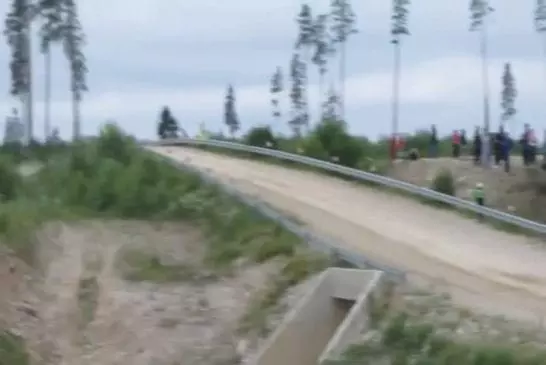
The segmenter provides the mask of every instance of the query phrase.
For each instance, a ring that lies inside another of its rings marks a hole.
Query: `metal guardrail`
[[[444,203],[457,208],[477,213],[487,217],[541,234],[546,236],[546,225],[490,208],[480,206],[469,201],[437,192],[431,189],[418,186],[402,181],[356,169],[350,168],[333,163],[299,155],[271,149],[252,146],[226,141],[212,140],[202,140],[181,138],[173,140],[165,140],[148,143],[148,145],[165,146],[187,145],[192,146],[203,146],[223,148],[236,151],[247,152],[295,162],[329,171],[338,173],[364,181],[372,182],[380,185],[392,188],[431,200]]]

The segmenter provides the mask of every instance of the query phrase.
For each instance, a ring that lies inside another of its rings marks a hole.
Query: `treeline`
[[[275,134],[269,126],[261,126],[253,128],[239,138],[232,138],[219,133],[207,132],[207,138],[211,139],[232,141],[265,148],[276,149],[336,163],[349,167],[375,172],[388,164],[390,138],[386,137],[373,141],[363,136],[356,136],[349,134],[346,123],[335,119],[326,119],[312,128],[304,136],[296,137]],[[418,131],[405,136],[406,151],[415,151],[419,156],[426,157],[430,149],[430,131]],[[452,148],[450,136],[440,138],[438,149],[439,156],[450,156]]]
[[[301,136],[311,131],[312,124],[318,124],[325,120],[346,122],[345,109],[345,89],[347,44],[353,34],[357,32],[357,18],[349,0],[331,0],[329,8],[326,12],[319,12],[306,3],[302,4],[296,19],[298,26],[298,32],[295,36],[293,52],[287,69],[277,66],[271,76],[269,89],[271,96],[272,120],[270,124],[276,128],[286,123],[295,136]],[[391,43],[393,47],[394,66],[393,70],[392,111],[390,143],[400,134],[399,118],[399,82],[401,70],[401,49],[404,37],[410,35],[409,20],[411,2],[407,0],[392,0],[390,23]],[[514,73],[510,62],[506,62],[501,76],[502,88],[499,92],[501,97],[499,127],[509,122],[517,115],[516,100],[518,95]],[[480,33],[486,32],[488,19],[494,11],[490,0],[470,0],[469,5],[469,31]],[[235,88],[230,84],[227,89],[224,105],[224,122],[232,138],[242,129],[236,110]],[[536,32],[542,36],[546,35],[546,0],[537,0],[532,18]],[[489,86],[483,85],[484,98],[483,135],[491,132],[491,122]],[[312,72],[318,73],[318,105],[312,106],[309,102],[309,79]],[[415,137],[409,137],[409,145],[413,145],[424,155],[424,143],[418,141],[424,140],[424,133],[418,133]],[[480,37],[481,48],[487,50],[487,37]],[[289,99],[291,107],[287,110],[283,110],[282,105],[285,98]],[[390,151],[390,158],[394,157],[392,146],[385,146],[385,151]],[[337,89],[333,83],[327,85],[326,80],[337,79]],[[487,53],[483,51],[480,55],[487,65]],[[487,73],[487,66],[482,71]]]

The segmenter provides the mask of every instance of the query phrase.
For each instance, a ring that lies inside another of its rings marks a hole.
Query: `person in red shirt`
[[[454,130],[452,134],[452,154],[453,158],[458,158],[460,157],[461,149],[461,135],[460,131],[456,130]]]

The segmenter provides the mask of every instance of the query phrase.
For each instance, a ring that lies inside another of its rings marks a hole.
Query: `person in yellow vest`
[[[485,206],[485,198],[484,187],[483,183],[479,182],[478,182],[472,192],[472,196],[475,203],[481,206]]]
[[[475,203],[481,206],[485,206],[485,196],[484,187],[483,183],[479,182],[478,182],[475,187],[472,191],[472,197]],[[483,219],[483,215],[478,213],[478,217],[481,221]]]

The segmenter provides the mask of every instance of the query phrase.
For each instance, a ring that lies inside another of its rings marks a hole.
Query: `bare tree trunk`
[[[544,75],[546,78],[546,36],[545,36],[546,34],[541,33],[540,35],[543,37],[542,41],[544,56],[544,69],[545,73]],[[546,147],[546,138],[544,142],[544,143]]]
[[[392,161],[396,158],[396,148],[395,143],[396,137],[399,132],[399,94],[400,78],[401,56],[401,48],[400,41],[401,40],[397,39],[393,42],[394,46],[394,63],[393,68],[392,91],[392,122],[391,141],[389,145],[390,151],[389,153]]]
[[[306,107],[305,112],[307,116],[306,123],[305,128],[306,126],[306,131],[309,132],[310,128],[310,122],[311,118],[310,109],[309,84],[309,66],[311,62],[311,57],[309,48],[306,46],[304,53],[305,52],[304,60],[305,66],[305,101]]]
[[[26,69],[26,85],[27,87],[25,100],[26,106],[25,104],[26,139],[27,145],[33,140],[33,101],[32,78],[32,57],[31,34],[31,11],[27,9],[25,17],[25,50],[24,50],[27,62]],[[25,5],[26,9],[30,8],[30,2],[28,1]]]
[[[344,42],[340,44],[340,62],[339,67],[340,67],[339,71],[340,85],[339,98],[340,116],[343,121],[345,121],[345,75],[346,71],[345,67],[346,55],[345,43]]]
[[[51,135],[50,117],[51,111],[51,54],[50,45],[48,44],[44,54],[45,62],[45,73],[44,96],[44,137],[46,142],[48,141]]]
[[[399,132],[399,94],[400,78],[401,56],[401,46],[398,40],[394,45],[394,62],[392,92],[392,137],[396,136]]]
[[[81,136],[80,123],[80,119],[79,100],[76,90],[74,82],[72,81],[71,90],[72,88],[72,106],[73,128],[73,140],[75,141],[79,140]]]
[[[483,119],[484,129],[482,141],[482,154],[481,158],[482,164],[485,168],[489,168],[491,160],[490,145],[490,102],[489,89],[488,66],[487,32],[485,19],[481,30],[480,49],[482,64],[482,76],[483,98]]]
[[[324,117],[323,107],[324,103],[324,82],[325,76],[323,71],[319,69],[319,74],[318,95],[318,103],[319,107],[318,111],[319,119],[319,123],[323,121]]]

